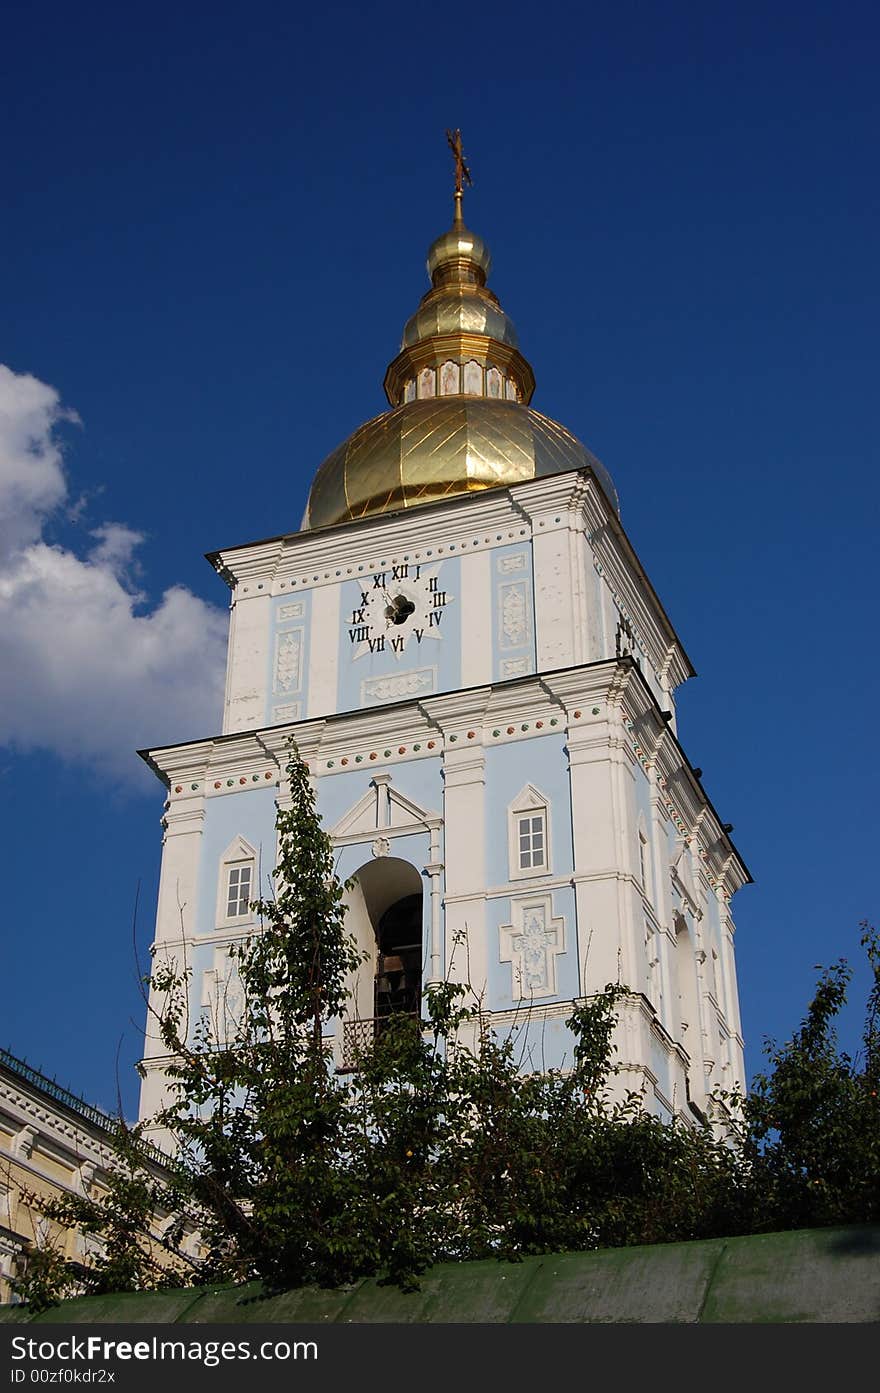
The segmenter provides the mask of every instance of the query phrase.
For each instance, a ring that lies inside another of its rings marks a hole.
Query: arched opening
[[[344,1022],[342,1068],[355,1068],[357,1052],[396,1014],[419,1015],[421,1007],[423,960],[423,902],[422,879],[415,867],[400,858],[379,855],[361,867],[355,874],[353,889],[348,893],[349,908],[346,922],[366,960],[351,984],[353,1020]]]
[[[375,1015],[378,1021],[398,1012],[413,1014],[420,1012],[422,967],[422,891],[405,896],[391,904],[381,917],[377,929],[378,950],[374,989]]]

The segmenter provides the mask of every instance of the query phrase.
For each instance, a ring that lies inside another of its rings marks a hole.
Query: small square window
[[[522,871],[545,867],[545,814],[537,814],[518,818],[519,850],[519,867]]]
[[[252,867],[248,865],[230,867],[228,876],[226,916],[230,918],[242,916],[248,913],[251,896],[251,889]]]

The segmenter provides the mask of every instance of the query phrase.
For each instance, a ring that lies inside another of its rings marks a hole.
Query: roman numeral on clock
[[[352,643],[365,642],[369,641],[369,626],[366,624],[361,624],[349,629],[349,635]]]

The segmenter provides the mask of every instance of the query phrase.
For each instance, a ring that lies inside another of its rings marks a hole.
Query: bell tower
[[[564,1023],[574,1001],[619,980],[631,989],[617,1021],[619,1087],[642,1089],[647,1107],[665,1117],[705,1111],[712,1088],[744,1081],[730,900],[750,876],[678,739],[674,694],[693,667],[621,524],[617,494],[608,471],[574,435],[530,406],[536,382],[510,319],[489,287],[490,252],[461,216],[467,169],[457,132],[454,221],[428,251],[429,288],[403,330],[401,348],[384,375],[389,407],[333,450],[316,472],[300,529],[214,552],[208,558],[231,591],[230,637],[222,733],[143,754],[168,789],[156,933],[157,953],[186,958],[193,968],[193,1011],[210,1010],[228,986],[228,945],[255,931],[249,901],[265,892],[275,857],[275,802],[284,796],[285,741],[293,734],[314,779],[322,818],[337,847],[341,877],[355,876],[347,922],[369,958],[332,1040],[337,1068],[354,1067],[358,1041],[397,1011],[418,1012],[429,983],[468,978],[498,1032],[519,1032],[524,1068],[566,1067],[573,1043]],[[151,1116],[162,1099],[163,1062],[147,1041],[141,1115]]]

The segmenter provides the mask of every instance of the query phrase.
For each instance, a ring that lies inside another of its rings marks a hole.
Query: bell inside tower
[[[375,997],[374,1016],[379,1021],[397,1013],[416,1014],[420,1009],[422,965],[422,892],[404,896],[392,904],[382,914],[377,927],[378,954],[375,981]]]

